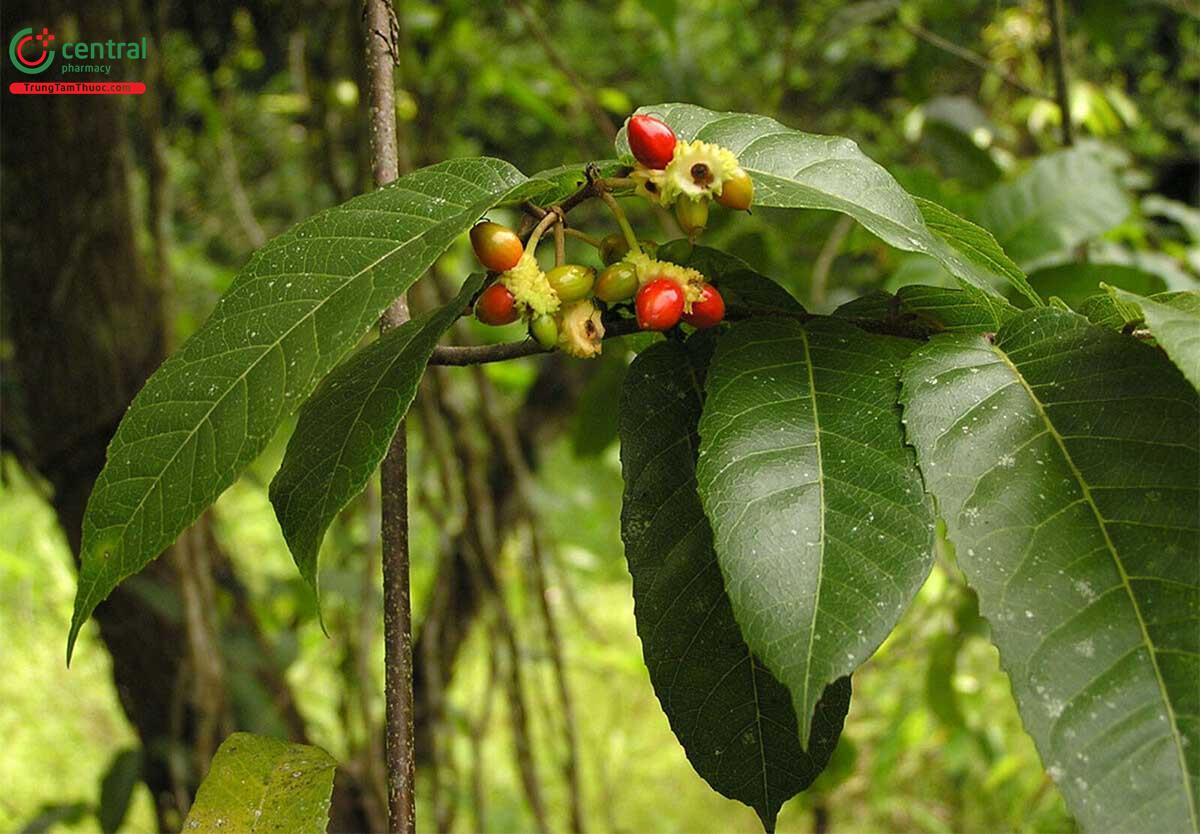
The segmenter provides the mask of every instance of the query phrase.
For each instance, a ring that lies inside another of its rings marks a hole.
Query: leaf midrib
[[[1054,440],[1078,485],[1085,501],[1091,509],[1098,525],[1134,612],[1154,673],[1158,690],[1166,711],[1178,759],[1192,830],[1200,830],[1200,825],[1183,743],[1174,709],[1169,697],[1156,654],[1141,608],[1132,590],[1128,574],[1108,530],[1106,521],[1092,495],[1090,488],[1066,447],[1065,440],[1051,421],[1044,405],[1034,392],[1021,372],[1004,351],[992,343],[991,350],[1013,373],[1032,402],[1048,433]]]
[[[825,479],[824,475],[820,425],[813,365],[807,331],[801,326],[800,330],[805,356],[805,362],[808,379],[813,418],[816,467],[816,481],[818,486],[819,504],[819,537],[818,568],[807,652],[806,651],[804,686],[804,715],[799,716],[802,733],[802,745],[807,749],[812,713],[812,706],[809,699],[812,661],[817,619],[823,581],[823,571],[826,542],[825,519]]]

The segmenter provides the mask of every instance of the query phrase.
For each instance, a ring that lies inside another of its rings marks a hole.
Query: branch
[[[829,273],[836,258],[846,238],[853,229],[854,221],[849,215],[842,215],[835,224],[815,261],[812,275],[810,296],[814,307],[820,307],[825,303],[827,290]]]
[[[1052,39],[1054,48],[1053,57],[1056,87],[1056,96],[1061,118],[1062,141],[1065,146],[1070,147],[1074,145],[1073,126],[1071,120],[1069,96],[1069,72],[1066,51],[1065,17],[1062,0],[1047,0],[1050,19]]]
[[[406,424],[401,422],[381,467],[381,528],[384,609],[385,687],[385,756],[387,768],[389,830],[402,834],[415,834],[415,759],[412,634],[409,569]],[[396,56],[396,20],[389,0],[365,0],[363,13],[373,174],[378,187],[390,183],[399,177],[398,149],[396,134],[393,69]],[[403,294],[392,303],[379,322],[383,333],[406,322],[409,317],[407,301]]]
[[[900,20],[900,24],[904,29],[920,39],[985,71],[994,74],[1006,83],[1032,96],[1043,99],[1050,99],[1047,94],[1028,85],[1004,68],[992,62],[978,53],[954,43],[919,25]]]
[[[509,5],[514,8],[523,19],[530,32],[542,48],[551,64],[562,73],[575,88],[597,128],[611,141],[616,138],[616,130],[612,122],[599,104],[591,90],[560,53],[550,37],[536,17],[522,0],[509,0]]]
[[[440,366],[467,366],[485,364],[553,352],[542,347],[530,338],[519,342],[510,342],[487,345],[441,345],[436,347],[428,364]],[[606,329],[603,339],[618,338],[640,331],[635,321],[623,319],[605,325]]]

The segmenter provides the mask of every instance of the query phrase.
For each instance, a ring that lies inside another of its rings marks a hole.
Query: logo
[[[32,28],[26,28],[17,32],[10,42],[9,54],[12,64],[19,70],[27,74],[38,74],[49,68],[53,62],[56,54],[54,50],[49,48],[55,37],[47,28],[43,28],[40,34],[34,35]],[[29,45],[36,40],[36,45]],[[40,54],[36,53],[40,46]]]

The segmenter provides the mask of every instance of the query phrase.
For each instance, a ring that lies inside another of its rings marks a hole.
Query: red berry
[[[706,283],[701,286],[701,298],[691,304],[692,311],[683,315],[684,321],[698,329],[705,329],[715,326],[723,320],[725,312],[725,305],[722,297],[715,287]]]
[[[517,234],[503,225],[487,221],[476,224],[471,230],[470,237],[475,254],[483,266],[494,272],[503,272],[516,266],[523,253],[523,245]]]
[[[478,320],[488,325],[497,326],[509,324],[517,320],[518,312],[515,306],[515,298],[508,288],[501,284],[497,283],[491,285],[480,294],[475,305],[475,314]]]
[[[628,120],[627,136],[631,151],[636,159],[650,169],[664,169],[672,160],[677,137],[668,125],[655,117],[644,115],[635,115]]]
[[[663,331],[670,329],[678,323],[682,314],[685,299],[683,290],[677,282],[667,278],[657,278],[648,282],[638,291],[635,304],[638,324],[641,329]]]

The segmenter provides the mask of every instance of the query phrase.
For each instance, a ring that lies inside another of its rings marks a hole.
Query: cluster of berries
[[[714,199],[722,206],[736,210],[749,210],[753,197],[753,183],[732,152],[717,145],[696,140],[690,142],[679,141],[669,126],[653,116],[637,115],[631,118],[627,126],[627,135],[630,148],[638,164],[631,176],[638,184],[638,191],[666,207],[674,206],[677,219],[684,232],[693,238],[707,226],[710,200]]]
[[[617,204],[604,194],[623,231],[594,240],[604,266],[602,270],[578,264],[560,264],[543,273],[533,253],[541,233],[536,229],[527,247],[512,229],[486,220],[472,228],[470,238],[478,261],[499,277],[478,296],[474,314],[482,323],[499,326],[525,318],[532,338],[545,349],[559,348],[576,357],[589,358],[599,354],[604,331],[603,314],[619,315],[631,307],[641,330],[666,331],[682,322],[700,329],[716,326],[725,318],[725,304],[719,292],[696,270],[656,259],[656,243],[636,239]],[[609,184],[625,187],[664,206],[673,204],[682,229],[693,239],[706,226],[710,199],[732,209],[748,210],[753,196],[753,184],[730,151],[710,143],[679,141],[669,126],[654,117],[640,115],[630,118],[627,127],[630,148],[637,163],[627,177]]]

